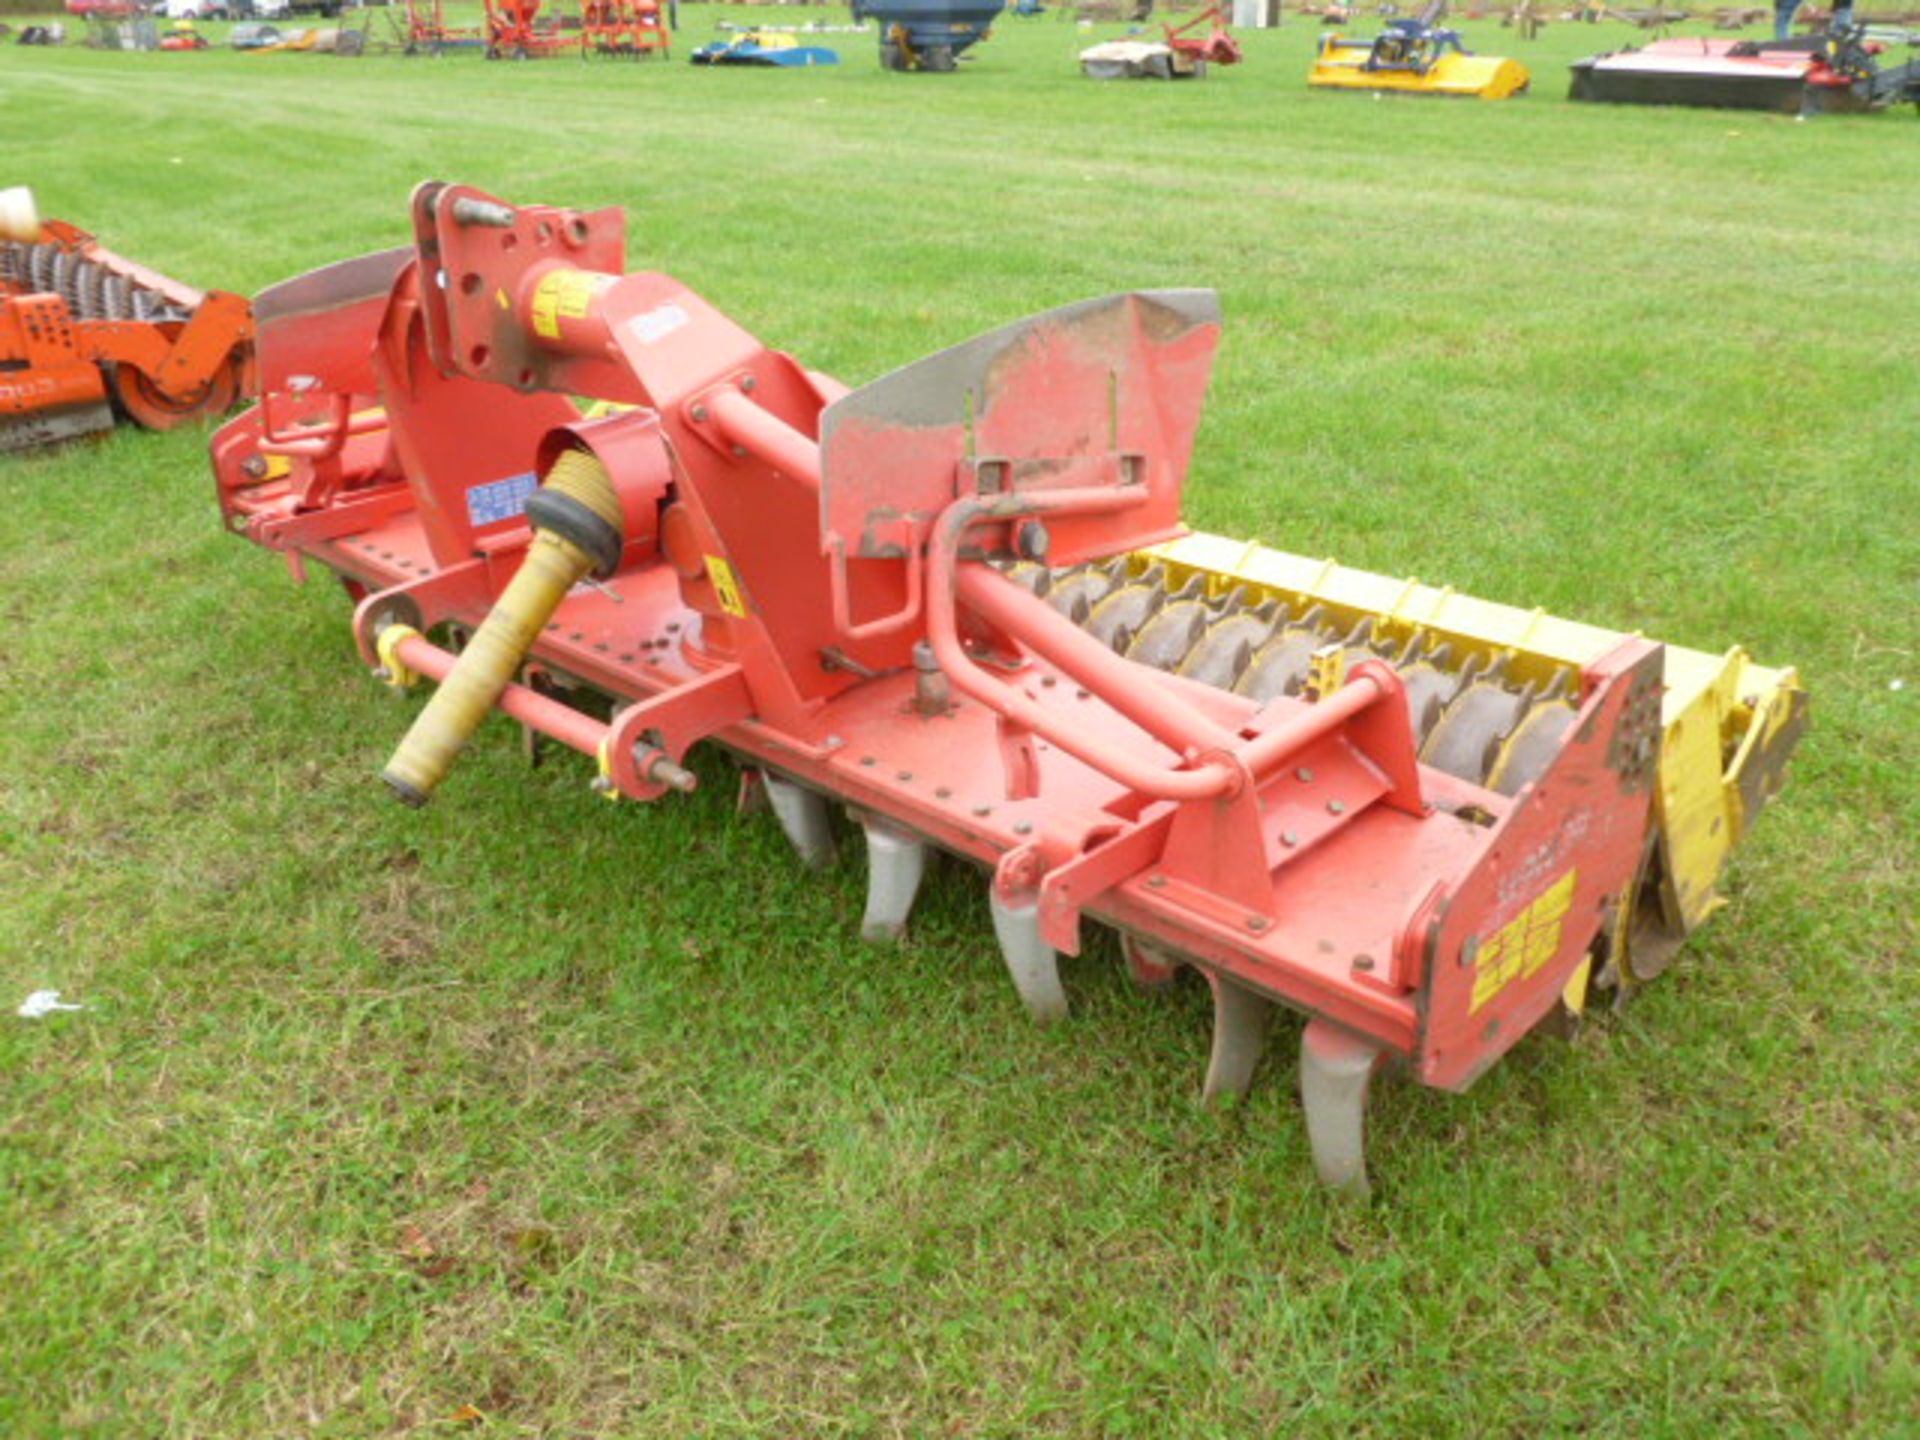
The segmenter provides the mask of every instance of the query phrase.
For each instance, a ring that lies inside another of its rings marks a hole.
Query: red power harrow
[[[1515,703],[1528,719],[1485,730],[1507,662],[1459,673],[1441,727],[1478,756],[1443,770],[1420,760],[1445,647],[1416,662],[1372,643],[1320,641],[1256,696],[1208,682],[1191,644],[1206,626],[1251,625],[1262,654],[1321,623],[1321,606],[1285,623],[1222,586],[1139,600],[1172,563],[1135,552],[1183,536],[1180,495],[1221,328],[1215,295],[1202,290],[1122,294],[1054,310],[980,337],[852,391],[771,349],[667,275],[625,272],[622,212],[510,206],[470,188],[431,183],[413,196],[414,246],[321,269],[265,292],[256,303],[263,400],[220,432],[212,448],[220,499],[231,529],[347,580],[361,657],[388,684],[437,686],[384,773],[403,799],[423,804],[482,716],[495,710],[594,759],[602,792],[649,802],[695,786],[686,752],[711,740],[738,757],[805,862],[831,860],[830,800],[851,809],[870,854],[866,938],[900,937],[931,845],[985,867],[999,948],[1022,1001],[1042,1021],[1066,1012],[1055,954],[1080,950],[1090,921],[1117,928],[1138,978],[1197,967],[1217,998],[1208,1094],[1245,1089],[1276,1001],[1307,1012],[1300,1085],[1317,1169],[1335,1187],[1365,1189],[1361,1126],[1369,1076],[1389,1059],[1429,1086],[1461,1090],[1613,957],[1646,879],[1660,801],[1662,646],[1614,636]],[[1185,675],[1140,659],[1150,631],[1186,605]],[[1133,625],[1094,627],[1075,586],[1140,611]],[[1756,794],[1770,793],[1790,734],[1770,755]],[[610,721],[568,701],[612,696]],[[1251,675],[1244,645],[1220,676]]]

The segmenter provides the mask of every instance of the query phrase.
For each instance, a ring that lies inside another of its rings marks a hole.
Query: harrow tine
[[[831,866],[836,855],[827,803],[823,796],[769,771],[763,772],[767,800],[781,828],[801,860],[810,870],[821,871]]]
[[[1274,1006],[1273,1001],[1209,969],[1205,973],[1213,994],[1215,1017],[1212,1045],[1203,1092],[1204,1099],[1212,1100],[1224,1095],[1246,1095],[1265,1046],[1265,1040]]]
[[[1300,1087],[1314,1165],[1321,1181],[1332,1190],[1362,1200],[1370,1193],[1364,1156],[1364,1118],[1370,1080],[1383,1054],[1374,1046],[1317,1018],[1306,1025],[1301,1044]]]
[[[1037,899],[1017,905],[1006,902],[996,890],[989,893],[994,927],[1005,964],[1022,1001],[1035,1021],[1044,1024],[1065,1018],[1069,1005],[1059,979],[1056,952],[1041,937]]]
[[[901,940],[924,873],[927,848],[925,842],[870,819],[863,821],[869,860],[869,882],[861,936],[871,943],[892,943]]]

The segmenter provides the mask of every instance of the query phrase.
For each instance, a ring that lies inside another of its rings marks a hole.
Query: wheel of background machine
[[[922,68],[931,73],[952,73],[956,68],[956,60],[952,48],[948,46],[932,46],[921,51]]]
[[[905,68],[900,45],[883,39],[880,43],[880,60],[884,70],[899,71]]]
[[[238,394],[238,379],[234,367],[224,364],[209,381],[196,392],[186,396],[170,396],[158,389],[143,372],[126,365],[112,366],[107,375],[109,387],[117,406],[126,417],[147,430],[168,431],[199,418],[223,414],[233,406]]]

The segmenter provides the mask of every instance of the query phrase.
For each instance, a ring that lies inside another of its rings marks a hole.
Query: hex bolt
[[[757,381],[755,377],[749,374],[741,377],[737,387],[744,393],[751,394],[757,387]]]
[[[1353,957],[1352,966],[1355,970],[1364,972],[1371,971],[1376,963],[1371,955],[1362,953]]]
[[[1345,813],[1347,807],[1344,801],[1336,799],[1327,802],[1326,808],[1329,813],[1335,815],[1339,815]]]
[[[1279,836],[1282,846],[1289,848],[1296,847],[1300,841],[1296,832],[1292,830],[1283,830]]]
[[[982,804],[974,806],[971,813],[976,817],[984,818],[991,814],[991,806]]]
[[[1149,888],[1158,889],[1164,888],[1167,882],[1165,874],[1155,873],[1148,877],[1146,883]]]
[[[1296,778],[1302,783],[1311,783],[1314,779],[1314,772],[1310,767],[1302,766],[1296,769]]]
[[[913,779],[913,772],[906,770],[902,770],[896,773],[896,779],[902,783],[909,782]]]
[[[690,418],[696,423],[707,423],[709,416],[708,408],[703,404],[695,404],[690,410]]]
[[[1268,929],[1271,923],[1267,917],[1260,915],[1249,915],[1245,923],[1248,930],[1257,933],[1263,932]]]
[[[871,755],[862,756],[859,762],[862,767],[873,767],[876,763],[876,757]]]
[[[1015,823],[1013,827],[1014,833],[1020,835],[1026,835],[1031,833],[1034,827],[1030,821],[1023,820]]]
[[[926,641],[919,641],[913,647],[912,658],[915,674],[914,710],[924,718],[944,714],[951,708],[951,692],[949,683],[931,646]]]

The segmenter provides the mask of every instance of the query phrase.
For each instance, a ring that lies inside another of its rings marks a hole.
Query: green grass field
[[[1193,523],[1716,651],[1735,642],[1804,671],[1816,713],[1787,792],[1733,866],[1729,904],[1646,999],[1565,1039],[1532,1038],[1464,1098],[1381,1085],[1372,1116],[1373,1204],[1342,1208],[1312,1185],[1284,1025],[1251,1101],[1216,1111],[1198,1101],[1209,1013],[1203,986],[1135,993],[1106,941],[1066,967],[1075,1018],[1038,1033],[1004,983],[978,875],[940,870],[898,954],[860,947],[858,849],[822,880],[799,871],[767,818],[736,820],[724,762],[695,797],[617,809],[590,795],[583,763],[522,768],[512,727],[495,721],[429,812],[393,806],[374,775],[409,717],[353,659],[344,598],[219,531],[201,433],[137,434],[0,464],[0,1429],[7,1436],[1565,1435],[1919,1435],[1920,1029],[1920,416],[1914,367],[1920,130],[1911,112],[1852,121],[1568,106],[1564,62],[1633,37],[1625,26],[1554,26],[1532,45],[1485,23],[1468,40],[1532,64],[1536,93],[1500,107],[1309,94],[1310,22],[1245,37],[1249,63],[1196,85],[1099,85],[1074,78],[1084,33],[1051,17],[1005,22],[958,77],[891,77],[848,35],[839,69],[781,75],[650,65],[0,51],[0,179],[178,277],[248,292],[310,266],[403,241],[409,187],[442,176],[523,200],[629,207],[632,264],[673,270],[769,341],[853,382],[1035,309],[1127,286],[1216,285],[1229,324],[1188,495]],[[12,1007],[46,986],[89,1008],[29,1023]],[[687,8],[683,50],[727,12]]]

